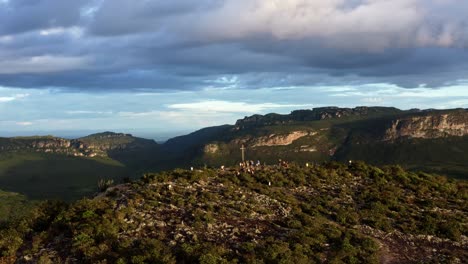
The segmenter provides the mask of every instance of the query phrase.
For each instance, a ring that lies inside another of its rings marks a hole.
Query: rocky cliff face
[[[315,135],[317,132],[307,131],[291,131],[293,132],[282,134],[271,134],[267,136],[255,137],[250,136],[234,139],[227,144],[235,147],[243,145],[250,148],[265,147],[286,146],[290,145],[299,139],[308,136]],[[220,145],[217,143],[210,143],[203,146],[203,153],[208,154],[215,154],[220,152]],[[304,146],[304,150],[300,151],[315,151],[315,149],[311,150],[310,146]]]
[[[247,145],[250,147],[263,147],[268,146],[266,147],[279,146],[286,146],[291,144],[295,141],[301,138],[306,136],[315,134],[315,132],[303,131],[291,131],[293,132],[282,134],[271,134],[266,136],[256,137],[245,137],[233,140],[231,143],[238,145],[243,145],[241,144]]]
[[[81,142],[77,140],[71,140],[59,138],[39,137],[35,139],[22,139],[18,138],[8,139],[8,142],[3,144],[0,147],[0,151],[30,151],[48,153],[63,154],[73,156],[91,157],[100,156],[105,156],[105,153],[97,152],[94,151]]]
[[[273,134],[268,136],[256,138],[257,139],[252,140],[252,147],[273,146],[284,146],[292,144],[295,141],[301,138],[309,135],[309,132],[305,131],[294,131],[290,133],[282,135],[277,135]]]
[[[385,132],[382,140],[389,141],[401,138],[438,138],[450,136],[463,136],[468,135],[468,111],[464,110],[459,110],[461,111],[452,114],[440,113],[433,113],[421,116],[412,116],[393,120],[389,128]]]
[[[114,133],[110,132],[103,133],[92,135],[82,138],[72,140],[48,136],[44,137],[4,138],[0,140],[0,151],[22,151],[26,150],[38,152],[62,154],[73,156],[91,157],[100,156],[107,156],[109,151],[128,150],[141,148],[156,145],[155,141],[137,138],[136,138],[129,134]]]
[[[255,115],[238,120],[235,125],[235,130],[240,130],[246,128],[255,126],[276,125],[287,124],[296,122],[325,120],[332,119],[337,119],[349,117],[368,117],[389,115],[402,113],[404,111],[390,107],[362,107],[350,108],[328,107],[322,107],[320,108],[316,108],[309,110],[296,110],[287,115],[275,114],[259,115]],[[407,112],[420,111],[418,110],[411,110]]]
[[[71,141],[69,140],[58,138],[54,138],[46,139],[48,138],[44,139],[40,139],[34,140],[28,145],[32,148],[36,148],[40,149],[47,148],[69,148],[71,145]]]

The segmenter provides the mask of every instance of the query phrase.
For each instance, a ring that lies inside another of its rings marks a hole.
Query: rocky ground
[[[175,171],[171,173],[146,175],[141,182],[129,183],[111,187],[91,200],[73,205],[56,220],[49,231],[49,237],[39,236],[36,249],[26,246],[18,252],[17,262],[35,263],[46,256],[51,262],[90,263],[98,260],[117,261],[120,253],[109,253],[125,245],[131,248],[142,241],[157,241],[174,253],[172,261],[183,263],[200,262],[207,255],[186,249],[202,244],[221,250],[218,260],[227,259],[253,263],[255,259],[271,263],[324,263],[338,261],[349,263],[463,263],[468,259],[467,219],[466,200],[458,199],[467,195],[466,184],[422,175],[406,174],[394,167],[385,171],[372,167],[333,165],[328,167],[316,166],[301,168],[293,165],[286,167],[277,166],[259,167],[253,172],[236,168],[216,170]],[[105,240],[100,241],[99,232],[111,232]],[[404,184],[404,178],[397,178],[398,173],[404,175],[412,184]],[[424,225],[434,225],[434,229],[427,229]],[[461,222],[452,227],[446,223]],[[62,231],[53,231],[60,227]]]

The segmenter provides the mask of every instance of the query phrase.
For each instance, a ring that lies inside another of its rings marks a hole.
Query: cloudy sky
[[[0,0],[0,136],[53,133],[65,136],[104,130],[122,131],[150,137],[187,132],[201,127],[231,123],[245,115],[274,112],[287,113],[292,110],[331,105],[349,107],[364,105],[395,106],[403,109],[416,108],[468,108],[468,1],[462,0],[161,0]]]

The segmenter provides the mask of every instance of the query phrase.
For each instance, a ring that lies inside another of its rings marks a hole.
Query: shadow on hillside
[[[462,137],[452,137],[433,139],[402,139],[395,142],[364,142],[354,138],[349,138],[343,147],[338,150],[335,156],[336,160],[340,161],[355,160],[364,160],[370,164],[379,165],[398,164],[410,170],[418,170],[435,173],[461,179],[468,179],[468,144],[468,136]]]
[[[97,190],[97,182],[101,179],[112,179],[117,183],[122,182],[123,178],[132,176],[132,172],[125,165],[119,165],[116,161],[79,158],[51,155],[42,160],[24,160],[20,163],[6,169],[0,176],[0,185],[2,189],[20,193],[27,195],[30,199],[61,199],[66,201],[70,201],[94,194]]]

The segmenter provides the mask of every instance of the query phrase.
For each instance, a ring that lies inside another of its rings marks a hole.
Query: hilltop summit
[[[61,263],[241,263],[418,263],[423,262],[438,263],[448,261],[459,263],[468,257],[467,215],[464,209],[467,187],[465,182],[450,180],[440,176],[407,172],[397,166],[378,168],[358,162],[348,165],[333,163],[301,167],[294,164],[270,166],[234,167],[221,170],[197,169],[193,171],[181,170],[145,175],[140,181],[111,187],[91,200],[85,199],[70,205],[47,203],[42,205],[21,223],[24,228],[13,231],[15,226],[0,231],[0,261],[28,263],[44,262]]]

